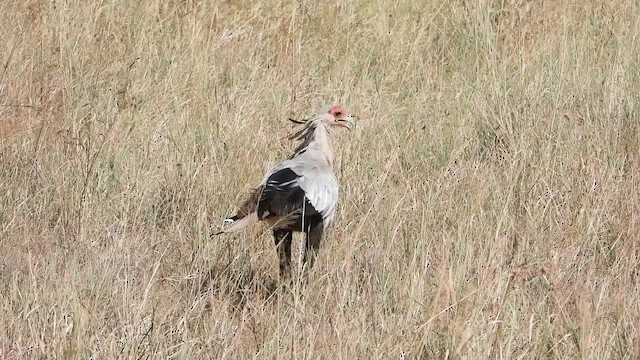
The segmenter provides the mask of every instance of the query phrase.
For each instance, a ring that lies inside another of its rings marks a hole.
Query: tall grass
[[[0,129],[0,358],[425,358],[640,358],[639,131],[640,58],[638,4],[630,1],[358,1],[94,1],[0,1]],[[279,286],[276,255],[269,229],[256,227],[238,235],[209,239],[240,198],[293,146],[283,138],[291,130],[285,118],[306,116],[325,103],[339,103],[360,117],[358,130],[340,136],[338,174],[342,185],[339,214],[306,281],[285,289]]]

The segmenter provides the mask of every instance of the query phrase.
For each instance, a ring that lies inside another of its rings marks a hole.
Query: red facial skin
[[[336,120],[342,120],[346,119],[347,115],[346,111],[341,107],[339,106],[334,106],[329,110],[329,114],[331,114]]]

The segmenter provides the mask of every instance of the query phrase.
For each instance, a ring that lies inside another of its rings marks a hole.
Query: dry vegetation
[[[0,358],[375,358],[640,358],[640,173],[639,102],[640,85],[639,4],[633,1],[342,1],[329,2],[272,0],[242,1],[0,1]],[[340,212],[306,284],[284,289],[278,286],[276,256],[268,229],[256,228],[239,235],[208,239],[244,192],[289,151],[287,116],[302,117],[326,102],[339,102],[361,117],[358,130],[341,137],[339,175],[342,185]]]

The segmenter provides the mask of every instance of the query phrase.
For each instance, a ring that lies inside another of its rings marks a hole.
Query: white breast
[[[316,176],[303,175],[298,180],[298,184],[305,192],[306,197],[316,210],[322,215],[325,225],[331,222],[334,216],[338,198],[338,185],[337,180],[333,174],[329,173],[330,174],[315,174]]]

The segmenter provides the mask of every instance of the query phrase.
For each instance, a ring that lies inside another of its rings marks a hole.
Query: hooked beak
[[[339,119],[337,123],[342,126],[348,128],[346,129],[352,130],[356,128],[356,117],[351,115],[350,115],[343,119]]]

